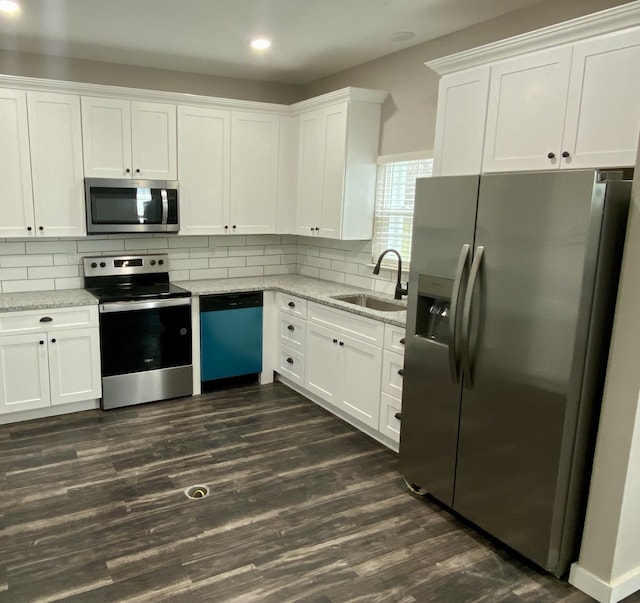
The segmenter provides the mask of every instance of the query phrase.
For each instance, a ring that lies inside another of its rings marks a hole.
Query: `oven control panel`
[[[83,261],[85,277],[104,276],[113,276],[158,273],[168,273],[169,269],[168,254],[142,254],[138,255],[103,256],[95,257],[85,257]]]

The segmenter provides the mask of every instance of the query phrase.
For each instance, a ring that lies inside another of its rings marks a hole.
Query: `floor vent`
[[[209,490],[206,486],[200,485],[189,486],[184,492],[188,499],[200,499],[205,497],[209,495]]]

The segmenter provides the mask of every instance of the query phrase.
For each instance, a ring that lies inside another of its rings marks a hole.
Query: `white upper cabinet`
[[[79,98],[74,95],[0,89],[0,172],[6,193],[0,223],[0,236],[9,237],[52,236],[81,236],[85,234],[80,110]]]
[[[366,239],[371,238],[375,189],[376,163],[380,126],[381,105],[387,94],[379,91],[359,89],[347,89],[294,105],[295,110],[299,112],[298,191],[295,234],[340,239]]]
[[[231,118],[230,192],[229,221],[229,233],[234,234],[267,234],[276,232],[277,218],[280,116],[265,113],[234,111]]]
[[[558,165],[560,159],[571,57],[571,47],[563,47],[494,64],[491,69],[490,90],[486,126],[486,138],[483,163],[484,171],[499,171],[544,169]]]
[[[59,237],[70,236],[81,236],[86,235],[83,169],[80,100],[77,95],[37,92],[27,92],[34,207],[36,220],[35,231],[38,235]]]
[[[2,217],[0,221],[0,237],[27,236],[33,233],[34,218],[33,213],[33,201],[27,115],[26,92],[20,90],[0,89],[0,160],[0,178],[3,188]]]
[[[476,174],[481,172],[489,82],[490,66],[483,66],[444,76],[440,81],[438,97],[438,108],[435,137],[434,176]]]
[[[440,87],[434,155],[436,175],[445,175],[500,171],[613,167],[631,166],[635,164],[640,120],[640,3],[634,2],[430,62],[427,65],[443,76]],[[489,78],[486,120],[482,119],[487,91],[482,80],[485,76]],[[479,165],[478,147],[482,148],[482,161]]]
[[[89,97],[82,97],[82,118],[85,176],[90,177],[115,178],[132,178],[166,180],[173,180],[177,179],[176,124],[176,109],[174,105],[160,103],[132,101],[116,99]]]
[[[178,173],[180,189],[180,234],[195,235],[221,234],[225,232],[224,225],[229,226],[229,200],[231,111],[209,108],[178,106]]]
[[[596,166],[609,167],[634,165],[640,131],[640,27],[629,31],[615,33],[579,43],[574,46],[562,151],[563,163],[572,168]]]

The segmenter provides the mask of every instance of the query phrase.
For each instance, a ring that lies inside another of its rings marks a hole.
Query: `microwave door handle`
[[[168,219],[168,212],[169,208],[168,197],[166,189],[161,189],[162,209],[162,224],[166,226]]]

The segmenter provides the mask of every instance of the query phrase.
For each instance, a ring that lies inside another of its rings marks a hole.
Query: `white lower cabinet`
[[[97,307],[79,308],[76,312],[67,309],[4,313],[0,322],[0,414],[12,413],[95,399],[101,396],[100,352]],[[87,318],[88,326],[76,327]]]
[[[404,366],[404,351],[405,329],[394,325],[385,324],[384,339],[384,350],[383,354],[380,405],[379,431],[394,442],[399,444]]]

